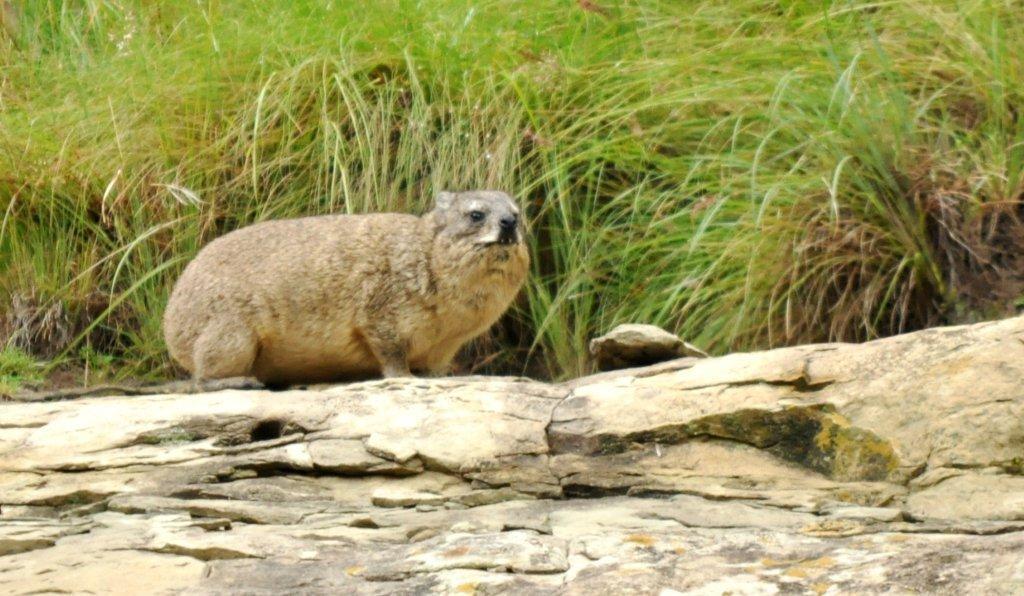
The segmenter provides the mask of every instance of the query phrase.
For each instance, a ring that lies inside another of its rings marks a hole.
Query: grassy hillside
[[[467,368],[557,376],[585,371],[587,339],[621,321],[660,323],[713,352],[825,340],[861,340],[926,326],[1012,312],[1024,289],[1024,17],[1016,0],[863,2],[796,0],[521,0],[384,0],[368,3],[333,0],[12,0],[0,38],[0,342],[0,367],[25,369],[24,351],[50,367],[85,367],[93,377],[174,375],[161,340],[160,317],[175,276],[202,245],[223,232],[257,220],[313,213],[427,209],[435,189],[497,186],[521,197],[531,221],[534,272],[517,309],[465,358]]]

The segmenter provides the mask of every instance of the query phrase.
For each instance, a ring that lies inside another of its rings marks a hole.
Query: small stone
[[[590,343],[590,352],[595,360],[599,370],[605,371],[649,365],[686,356],[707,357],[706,353],[685,342],[677,336],[654,325],[636,324],[624,324],[616,327],[603,336],[593,339]]]

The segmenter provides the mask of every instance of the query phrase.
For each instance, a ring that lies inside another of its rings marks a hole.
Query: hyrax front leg
[[[465,341],[462,337],[454,340],[450,340],[438,345],[432,347],[424,362],[424,367],[428,375],[434,377],[439,377],[448,375],[451,371],[451,364],[456,354]]]
[[[371,351],[379,363],[383,377],[387,378],[412,376],[408,363],[407,348],[407,343],[392,331],[376,328],[366,332],[365,336]]]

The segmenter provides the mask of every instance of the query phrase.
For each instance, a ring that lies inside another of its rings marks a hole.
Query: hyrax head
[[[472,190],[460,192],[441,191],[437,196],[433,214],[439,226],[439,233],[449,237],[453,241],[470,243],[481,248],[493,246],[508,246],[523,242],[522,225],[519,209],[512,198],[504,192],[489,190]]]

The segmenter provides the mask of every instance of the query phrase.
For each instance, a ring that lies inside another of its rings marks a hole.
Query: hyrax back
[[[186,268],[172,292],[164,318],[165,339],[172,357],[198,379],[250,376],[272,383],[328,381],[377,375],[394,376],[410,375],[410,371],[443,374],[461,345],[488,329],[508,307],[525,280],[529,263],[517,207],[507,194],[495,191],[439,193],[435,209],[422,217],[400,214],[336,215],[264,222],[232,232],[208,244]]]

